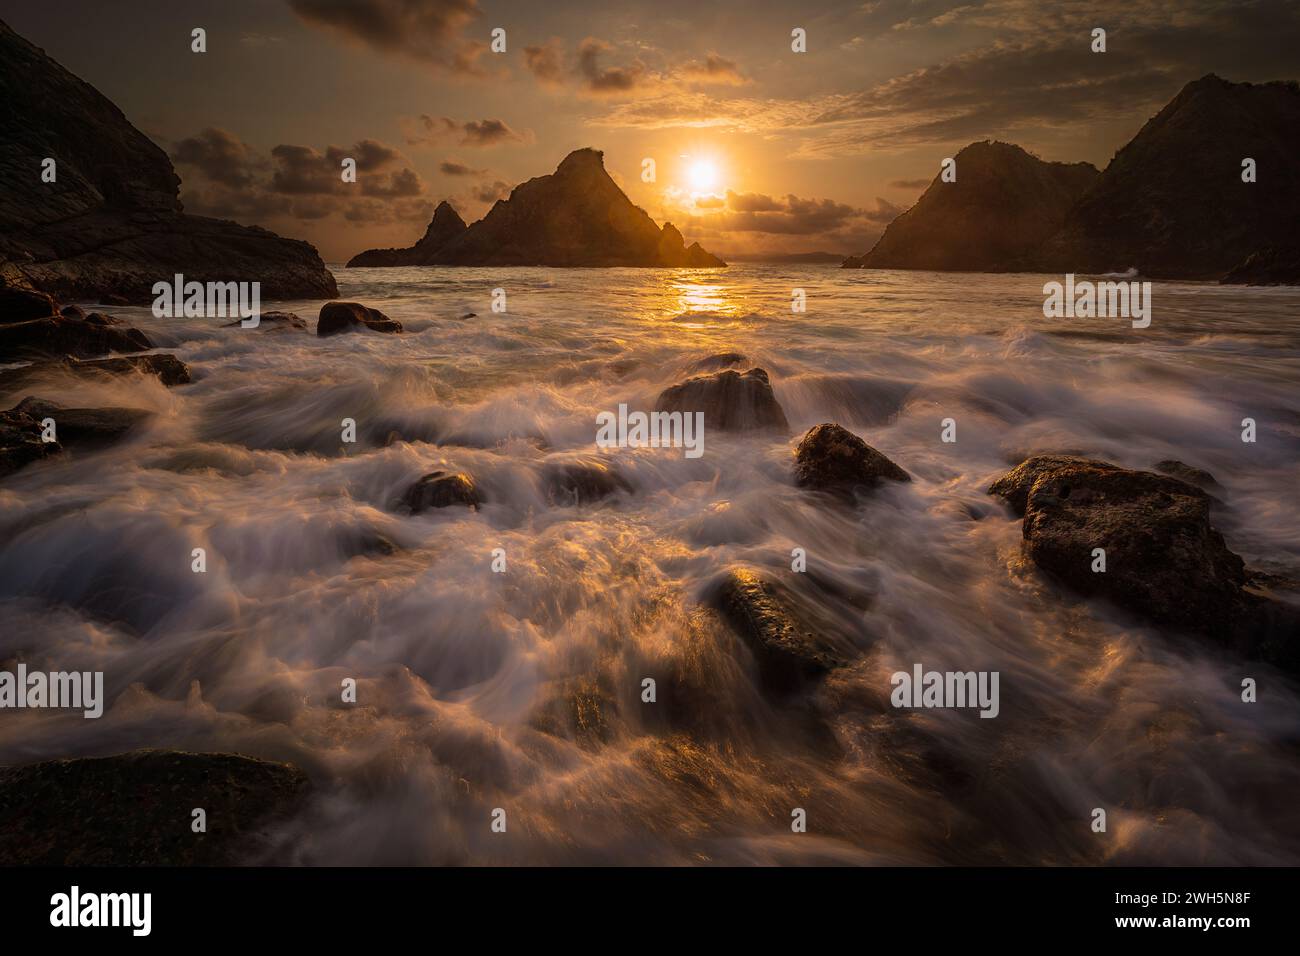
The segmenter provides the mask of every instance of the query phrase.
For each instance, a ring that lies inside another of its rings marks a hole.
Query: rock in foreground
[[[323,337],[366,329],[384,333],[398,333],[404,331],[399,321],[389,319],[382,311],[353,302],[329,302],[321,308],[318,320],[317,335]]]
[[[1283,634],[1295,619],[1282,607],[1243,590],[1249,579],[1242,559],[1227,547],[1221,534],[1210,525],[1210,498],[1203,490],[1178,479],[1149,472],[1127,470],[1104,462],[1069,457],[1046,456],[1029,459],[993,483],[989,492],[1004,498],[1024,519],[1022,532],[1027,554],[1035,564],[1081,595],[1102,597],[1161,626],[1210,635],[1243,652],[1285,664],[1295,656],[1297,633]],[[1092,571],[1095,548],[1105,549],[1105,572]]]
[[[6,411],[0,411],[0,477],[10,474],[33,462],[61,452],[61,446],[56,442],[43,442],[41,422],[29,413],[16,408]]]
[[[450,473],[439,470],[423,476],[408,489],[403,498],[403,503],[414,515],[430,509],[461,505],[476,509],[482,504],[482,499],[472,478],[465,473]]]
[[[810,428],[796,449],[795,480],[798,486],[849,495],[857,488],[872,488],[883,480],[907,482],[912,479],[903,469],[857,436],[837,424],[825,423]]]
[[[109,757],[58,760],[0,769],[0,865],[103,866],[233,865],[253,859],[266,847],[266,828],[300,810],[309,789],[307,777],[295,767],[232,754],[144,750]],[[206,810],[207,833],[192,833],[192,809]]]
[[[712,603],[751,650],[757,663],[761,680],[769,690],[782,693],[794,690],[843,663],[810,629],[800,622],[790,602],[783,594],[783,589],[750,567],[737,567],[727,571],[710,596]]]
[[[657,401],[655,411],[661,412],[704,413],[705,428],[729,431],[774,430],[788,433],[789,425],[783,410],[775,396],[766,371],[761,368],[754,368],[742,374],[730,369],[713,374],[694,377],[663,390]]]

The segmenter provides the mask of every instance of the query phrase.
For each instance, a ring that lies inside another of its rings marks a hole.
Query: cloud
[[[506,199],[510,194],[512,187],[508,184],[499,180],[490,184],[484,183],[474,188],[471,193],[474,199],[486,203],[493,203],[500,199]]]
[[[477,62],[487,49],[487,43],[465,39],[461,34],[465,27],[480,16],[476,0],[289,0],[290,7],[304,22],[332,30],[341,35],[383,53],[394,53],[417,61],[437,71],[453,74],[479,76],[487,75]]]
[[[895,180],[889,183],[890,188],[913,190],[926,187],[932,182],[932,178],[919,178],[915,179]]]
[[[251,149],[236,136],[223,129],[208,127],[198,134],[175,143],[170,154],[173,161],[178,165],[194,167],[213,182],[236,188],[243,188],[252,183],[258,171],[258,162]]]
[[[593,37],[587,37],[579,44],[577,58],[577,69],[583,80],[584,89],[596,95],[615,95],[631,91],[638,86],[646,71],[644,66],[639,61],[624,67],[603,67],[600,62],[601,56],[614,48],[610,44]]]
[[[736,62],[725,58],[711,51],[704,61],[691,61],[681,68],[680,73],[685,79],[697,82],[730,85],[744,85],[750,81],[742,74]]]
[[[694,203],[697,208],[708,209],[723,208],[726,204],[726,198],[714,195],[704,195],[702,196],[697,196]]]
[[[528,69],[544,86],[559,86],[563,84],[565,77],[563,44],[559,38],[552,37],[542,45],[525,46],[524,51],[525,63]]]
[[[451,176],[469,176],[478,175],[486,171],[485,170],[472,168],[467,165],[454,161],[447,160],[440,163],[439,168],[443,174]]]
[[[351,223],[381,224],[420,218],[428,204],[423,181],[397,149],[374,139],[362,139],[349,148],[328,145],[324,150],[298,144],[280,144],[272,149],[269,157],[261,155],[228,131],[210,128],[175,144],[172,154],[178,164],[194,170],[197,175],[184,179],[182,199],[188,212],[257,223],[281,218],[310,222],[337,215]],[[357,182],[345,183],[342,178],[342,161],[348,157],[357,161]]]
[[[531,142],[533,138],[531,131],[516,132],[500,119],[460,121],[445,116],[436,118],[428,115],[422,115],[416,118],[403,118],[400,122],[405,133],[407,145],[421,145],[448,142],[470,147],[488,147],[507,142]]]

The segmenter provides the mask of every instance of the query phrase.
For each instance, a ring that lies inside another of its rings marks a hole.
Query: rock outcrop
[[[12,473],[31,463],[59,453],[62,449],[58,442],[45,442],[42,438],[43,430],[39,420],[26,411],[17,408],[0,412],[0,478]]]
[[[855,490],[872,488],[884,480],[907,482],[912,480],[905,470],[857,436],[837,424],[825,423],[813,427],[807,432],[796,449],[794,475],[798,486],[850,496]]]
[[[1269,285],[1300,285],[1300,241],[1295,241],[1290,247],[1270,246],[1252,253],[1242,262],[1228,271],[1221,280],[1222,284]],[[1294,235],[1300,235],[1300,224],[1296,224]]]
[[[484,218],[466,228],[446,202],[439,206],[423,240],[408,250],[367,250],[350,261],[349,265],[410,265],[605,267],[614,266],[676,267],[722,267],[726,264],[694,243],[687,247],[679,231],[668,222],[661,230],[643,210],[633,204],[603,168],[603,152],[588,148],[569,153],[553,174],[537,177],[515,188],[508,199],[497,201]],[[433,246],[443,234],[452,236],[434,251]]]
[[[1060,456],[1032,457],[993,483],[988,491],[1005,499],[1015,513],[1024,515],[1022,533],[1027,556],[1039,567],[1079,594],[1103,598],[1156,624],[1176,630],[1206,634],[1238,650],[1292,667],[1300,656],[1300,626],[1294,613],[1245,589],[1250,577],[1241,558],[1230,550],[1210,521],[1211,498],[1200,488],[1179,479],[1146,471],[1132,471],[1104,462]],[[1095,548],[1105,551],[1105,571],[1094,571]]]
[[[33,462],[62,452],[65,447],[93,447],[110,443],[121,438],[153,413],[146,410],[130,408],[68,408],[51,401],[28,396],[11,409],[0,412],[0,478]],[[54,441],[43,441],[43,423],[47,418],[54,423]]]
[[[0,120],[0,278],[10,284],[27,284],[60,296],[85,298],[111,295],[118,301],[149,302],[153,284],[179,273],[194,281],[259,281],[263,299],[337,296],[336,283],[311,245],[231,222],[184,214],[178,192],[179,180],[167,155],[134,127],[108,99],[0,22]],[[55,182],[42,182],[42,162],[47,157],[55,160]]]
[[[1211,74],[1186,85],[1113,159],[1097,181],[1068,214],[1062,233],[1044,247],[1040,260],[1053,271],[1104,273],[1136,267],[1142,275],[1157,278],[1218,279],[1235,272],[1237,281],[1271,278],[1269,263],[1287,260],[1294,266],[1300,225],[1300,171],[1295,162],[1295,144],[1300,137],[1300,83],[1232,83]],[[1244,158],[1256,160],[1256,182],[1242,182]],[[1274,281],[1286,281],[1286,269]],[[1246,266],[1256,253],[1255,265]]]
[[[549,461],[543,466],[541,474],[543,488],[550,504],[562,506],[584,505],[593,503],[619,492],[631,494],[633,490],[628,481],[615,470],[598,458],[590,456],[580,456],[575,458]]]
[[[1088,163],[1071,164],[1044,162],[1015,145],[998,142],[977,142],[956,153],[956,182],[944,182],[937,176],[914,206],[892,221],[874,247],[864,256],[845,259],[844,268],[914,269],[964,271],[1014,271],[1027,268],[1041,245],[1062,228],[1068,211],[1097,179],[1098,171]]]
[[[355,256],[347,262],[347,267],[383,267],[432,265],[439,250],[464,233],[468,227],[454,208],[446,201],[441,201],[437,207],[425,234],[414,246],[404,249],[377,249],[367,250]]]
[[[305,774],[293,766],[232,754],[147,750],[106,757],[57,760],[0,769],[0,865],[123,866],[229,865],[252,862],[269,849],[268,828],[300,811],[311,788]],[[188,824],[194,807],[204,807],[211,825],[207,833],[194,833]]]
[[[318,319],[317,334],[321,338],[343,333],[367,330],[385,333],[399,333],[404,330],[399,321],[389,319],[382,311],[353,302],[328,302],[321,308]]]
[[[773,430],[788,433],[789,424],[770,384],[767,372],[761,368],[753,368],[742,374],[732,369],[694,377],[665,389],[656,402],[655,411],[691,414],[703,411],[706,429],[729,431]]]

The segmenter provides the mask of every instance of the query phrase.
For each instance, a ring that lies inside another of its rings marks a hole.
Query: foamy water
[[[155,747],[233,751],[300,764],[317,785],[309,809],[285,827],[275,861],[304,863],[1300,863],[1300,698],[1275,670],[1148,627],[1048,584],[1019,558],[1020,522],[985,493],[990,480],[1032,452],[1071,451],[1139,468],[1169,457],[1212,471],[1225,490],[1216,523],[1248,564],[1295,573],[1300,566],[1300,292],[1156,282],[1152,327],[1133,330],[1126,319],[1043,319],[1043,276],[971,276],[739,264],[726,270],[336,269],[342,298],[364,302],[403,322],[406,335],[337,335],[219,327],[222,320],[156,319],[145,309],[112,309],[193,367],[193,385],[55,380],[3,396],[6,408],[28,393],[79,406],[128,405],[157,413],[121,445],[35,465],[0,482],[0,664],[22,658],[35,670],[104,670],[109,704],[101,720],[31,710],[0,714],[0,764]],[[688,460],[679,449],[597,450],[595,416],[623,404],[644,410],[703,358],[735,350],[766,369],[793,429],[790,440],[706,432],[704,457]],[[856,655],[806,697],[774,700],[761,689],[746,646],[700,604],[712,581],[739,562],[787,579],[822,630]],[[795,440],[823,420],[849,427],[913,474],[851,509],[796,490],[789,475]],[[1001,713],[893,710],[889,674],[912,667],[1000,672]],[[547,499],[542,467],[584,456],[608,461],[635,490],[577,508]],[[412,481],[439,467],[474,474],[488,504],[404,516],[396,504]],[[281,303],[313,324],[320,302]],[[1107,808],[1109,833],[1090,832],[1092,808]],[[1244,676],[1258,679],[1259,703],[1240,702]],[[357,705],[338,701],[345,677],[359,681]],[[794,547],[808,550],[808,574],[790,572]],[[642,678],[658,681],[659,702],[641,703]],[[790,832],[794,807],[808,811],[808,834]],[[356,419],[358,443],[341,443],[341,419]],[[207,549],[207,574],[190,571],[194,547]],[[794,287],[808,292],[808,312],[790,313]],[[1241,442],[1242,418],[1258,421],[1258,442]],[[940,442],[942,419],[956,419],[957,443]],[[495,287],[507,290],[508,313],[490,311]],[[507,573],[491,573],[492,549],[505,549]],[[507,810],[507,834],[489,828],[496,807]]]

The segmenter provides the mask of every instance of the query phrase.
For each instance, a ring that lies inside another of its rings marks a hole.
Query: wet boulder
[[[306,774],[292,766],[234,754],[144,750],[106,757],[57,760],[0,769],[0,865],[121,866],[230,865],[255,861],[270,848],[269,829],[302,809],[310,789]],[[195,834],[188,825],[194,807],[206,809],[208,832]]]
[[[397,333],[403,330],[400,322],[390,319],[381,311],[353,302],[328,302],[321,308],[317,328],[317,336],[323,337],[366,329],[373,331],[387,333]]]
[[[1035,564],[1080,594],[1105,598],[1158,624],[1180,629],[1223,635],[1237,642],[1243,617],[1257,603],[1242,589],[1248,579],[1242,559],[1227,547],[1221,534],[1210,525],[1210,498],[1203,490],[1176,478],[1079,458],[1047,456],[1029,459],[993,483],[989,493],[1002,497],[1024,518],[1022,530],[1026,551]],[[1106,571],[1093,572],[1094,550],[1105,549]]]
[[[65,356],[86,358],[103,355],[111,352],[124,353],[142,352],[154,347],[144,333],[131,327],[96,323],[60,315],[0,324],[0,355],[24,358],[58,357]]]
[[[1196,468],[1181,461],[1173,459],[1167,459],[1154,463],[1153,470],[1186,482],[1207,491],[1221,490],[1221,487],[1212,474],[1202,469]]]
[[[776,398],[766,371],[761,368],[753,368],[742,374],[732,369],[690,378],[663,391],[657,400],[655,412],[703,413],[706,428],[724,431],[740,431],[771,430],[788,433],[789,425],[783,410]]]
[[[116,407],[96,408],[68,408],[53,402],[33,397],[26,397],[12,411],[29,415],[38,422],[48,418],[54,421],[57,438],[61,444],[72,446],[90,446],[109,443],[120,438],[141,422],[151,416],[151,412],[141,409]]]
[[[71,361],[68,366],[79,373],[102,373],[112,375],[125,375],[135,373],[158,376],[164,386],[168,387],[191,383],[191,371],[187,364],[170,354],[153,354],[147,355],[85,361]]]
[[[471,476],[464,473],[454,473],[438,470],[422,477],[408,488],[403,497],[403,503],[414,515],[430,509],[462,505],[476,510],[484,501]]]
[[[795,603],[782,586],[751,568],[742,566],[729,569],[710,590],[709,600],[748,647],[755,658],[763,685],[772,692],[783,693],[797,689],[843,663],[842,659],[800,617]]]
[[[0,477],[10,474],[31,463],[61,452],[61,446],[56,442],[43,442],[40,421],[27,412],[16,408],[6,411],[0,411]]]
[[[857,436],[837,424],[825,423],[815,426],[806,433],[796,449],[794,474],[796,483],[801,487],[849,495],[856,489],[874,487],[883,480],[908,482],[912,479],[902,468]]]
[[[632,493],[632,487],[620,474],[598,458],[584,457],[576,459],[549,462],[543,466],[542,475],[543,486],[550,503],[558,505],[583,505],[593,503],[618,492]]]
[[[0,285],[0,324],[7,324],[48,317],[59,314],[58,306],[49,294],[31,289],[5,283]]]
[[[282,311],[269,311],[260,313],[258,325],[250,327],[253,328],[271,330],[307,330],[307,322],[294,313]],[[237,318],[234,322],[225,323],[222,327],[242,327],[243,320]]]

